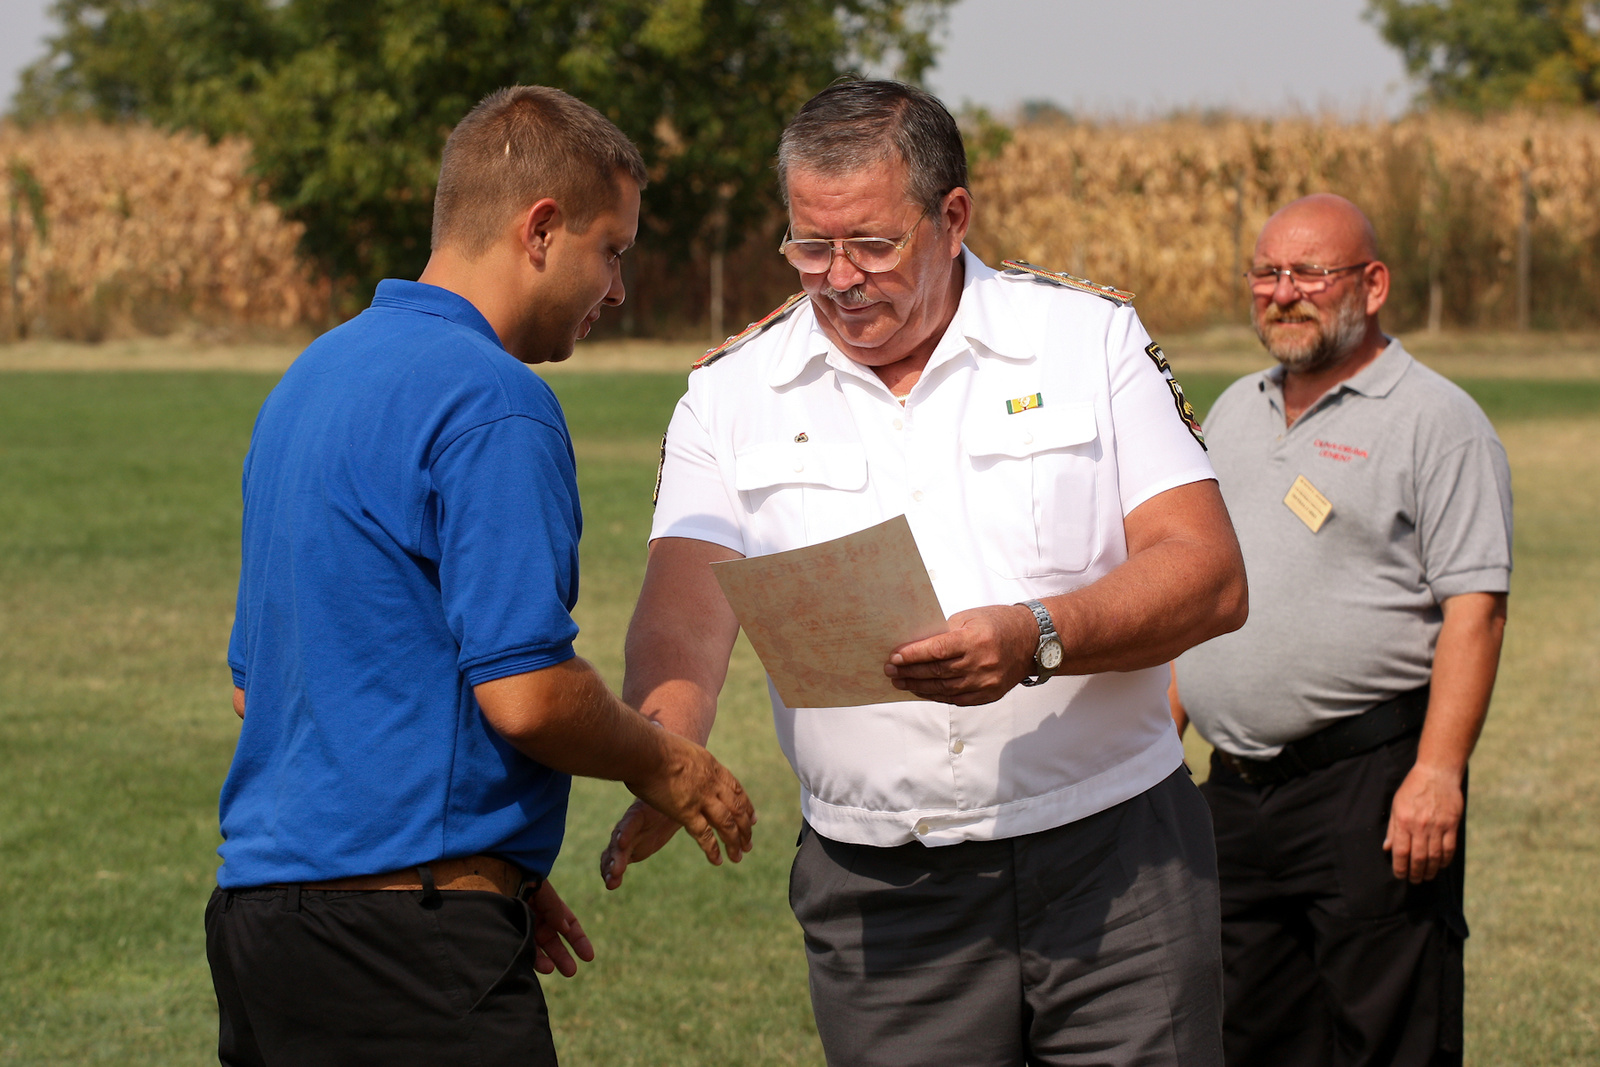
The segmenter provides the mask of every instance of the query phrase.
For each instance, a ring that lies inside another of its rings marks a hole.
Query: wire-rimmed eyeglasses
[[[1308,264],[1296,264],[1284,267],[1263,266],[1253,267],[1242,274],[1253,291],[1259,293],[1270,293],[1276,289],[1280,277],[1287,276],[1296,289],[1303,294],[1309,295],[1322,292],[1330,285],[1335,275],[1364,268],[1375,261],[1367,261],[1340,267],[1329,268]]]
[[[924,210],[902,237],[897,240],[881,237],[790,239],[787,230],[778,250],[798,271],[808,274],[820,274],[829,271],[835,256],[842,253],[860,270],[867,273],[883,273],[895,269],[900,263],[903,251],[928,211]]]

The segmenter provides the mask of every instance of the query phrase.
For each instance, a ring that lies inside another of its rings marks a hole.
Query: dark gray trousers
[[[1222,1003],[1217,872],[1209,813],[1183,768],[1146,793],[1083,820],[1023,837],[929,848],[917,843],[882,849],[831,841],[805,827],[791,876],[790,902],[804,931],[814,1012],[828,1062],[835,1067],[882,1067],[1059,1065],[1220,1067]]]

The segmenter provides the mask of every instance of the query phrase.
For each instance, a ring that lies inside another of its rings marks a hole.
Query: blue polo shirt
[[[443,858],[493,852],[536,872],[548,872],[562,840],[570,779],[518,753],[488,725],[472,693],[478,683],[559,664],[573,657],[581,522],[571,441],[560,406],[547,385],[504,350],[487,321],[467,300],[435,286],[392,280],[381,283],[371,308],[313,343],[293,364],[262,406],[244,465],[241,575],[229,657],[235,683],[246,692],[246,719],[222,794],[219,886],[229,888],[387,872]]]

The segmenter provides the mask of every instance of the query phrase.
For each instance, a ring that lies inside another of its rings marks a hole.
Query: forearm
[[[556,666],[480,684],[473,689],[489,723],[517,750],[547,767],[572,775],[632,782],[660,773],[669,756],[659,729],[612,694],[591,664],[578,657]]]
[[[1129,516],[1129,559],[1096,582],[1073,592],[1043,600],[1061,635],[1066,656],[1060,673],[1081,674],[1142,669],[1166,663],[1190,647],[1243,625],[1247,614],[1247,594],[1243,562],[1226,511],[1212,481],[1174,489],[1146,503]],[[1174,508],[1185,514],[1189,522],[1172,522]],[[1160,508],[1157,514],[1140,515],[1147,508]]]
[[[1436,644],[1428,708],[1418,748],[1417,766],[1459,779],[1482,731],[1495,681],[1506,619],[1506,598],[1504,594],[1473,593],[1450,598],[1444,602],[1444,621]]]
[[[725,681],[731,649],[737,636],[738,623],[709,569],[712,561],[739,558],[735,552],[707,543],[672,538],[653,543],[646,576],[626,639],[623,699],[668,730],[704,745],[715,721],[718,696]]]
[[[683,627],[667,628],[636,616],[629,630],[626,645],[626,666],[623,689],[624,699],[667,730],[705,745],[714,723],[718,696],[725,680],[728,658],[725,652],[718,663],[716,655],[706,653],[705,642]]]

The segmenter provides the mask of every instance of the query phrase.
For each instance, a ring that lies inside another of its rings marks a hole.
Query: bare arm
[[[687,827],[712,863],[721,863],[716,838],[720,836],[730,858],[737,862],[749,847],[754,811],[738,781],[702,747],[678,735],[659,729],[612,694],[590,664],[576,657],[556,666],[483,683],[473,688],[485,717],[498,733],[522,753],[555,770],[577,775],[623,781],[637,797],[677,824]]]
[[[662,538],[652,542],[644,582],[626,640],[625,698],[666,730],[705,743],[711,731],[738,624],[710,569],[711,562],[739,558],[739,553],[711,543],[685,538]],[[647,858],[666,844],[678,828],[647,807],[635,802],[619,821],[601,858],[601,875],[610,890],[619,887],[629,864]]]
[[[236,685],[233,690],[233,709],[239,718],[242,720],[245,714],[245,691]]]
[[[1464,801],[1462,785],[1468,761],[1483,727],[1495,681],[1507,614],[1506,594],[1470,593],[1448,598],[1442,603],[1443,623],[1436,646],[1428,706],[1415,764],[1395,794],[1384,848],[1391,852],[1394,875],[1418,883],[1434,878],[1455,856]]]
[[[1143,503],[1124,519],[1128,560],[1097,581],[1074,592],[1044,599],[1066,652],[1059,674],[1082,674],[1133,670],[1160,665],[1200,642],[1242,626],[1248,613],[1245,571],[1234,532],[1215,481],[1206,480],[1170,489]],[[892,654],[885,670],[897,686],[946,703],[969,705],[996,701],[1031,672],[1039,631],[1030,610],[1019,605],[995,605],[955,614],[950,632],[903,646]]]
[[[645,578],[626,639],[623,698],[666,728],[703,744],[710,732],[739,626],[710,569],[710,563],[740,558],[740,554],[716,544],[684,538],[661,538],[651,543]]]

